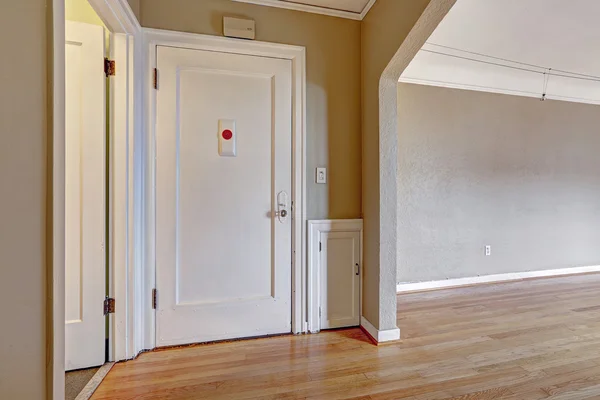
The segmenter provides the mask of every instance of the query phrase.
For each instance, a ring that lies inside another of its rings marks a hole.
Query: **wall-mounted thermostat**
[[[224,36],[236,38],[248,39],[255,40],[255,21],[251,20],[229,17],[224,17],[223,21],[224,31]]]

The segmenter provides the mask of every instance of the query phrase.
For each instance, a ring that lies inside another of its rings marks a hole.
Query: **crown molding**
[[[362,20],[367,14],[376,1],[377,0],[370,0],[361,13],[333,9],[309,5],[287,2],[288,1],[270,0],[232,0],[237,2],[253,4],[299,11],[325,15],[330,16],[354,20]]]
[[[368,13],[373,6],[375,4],[376,0],[369,0],[369,1],[363,10],[360,15],[360,18],[361,20],[365,18]]]

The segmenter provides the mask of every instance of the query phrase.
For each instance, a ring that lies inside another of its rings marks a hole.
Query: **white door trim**
[[[308,285],[308,291],[307,295],[308,303],[307,318],[308,324],[307,331],[311,333],[316,333],[320,331],[321,325],[319,314],[320,300],[320,269],[319,238],[321,232],[338,232],[342,231],[351,232],[360,232],[360,257],[359,261],[360,265],[360,313],[362,321],[362,304],[363,298],[362,294],[363,282],[363,250],[362,246],[363,240],[363,219],[349,219],[347,220],[312,220],[308,221],[308,271],[307,277]]]
[[[363,20],[374,4],[375,4],[376,0],[369,0],[361,12],[356,12],[310,5],[285,1],[271,0],[232,0],[238,2],[254,4],[265,6],[274,7],[292,10],[318,14],[354,20]]]
[[[135,313],[140,308],[140,276],[136,273],[141,272],[141,248],[142,216],[141,177],[142,157],[132,149],[141,149],[142,125],[141,89],[142,85],[142,50],[141,27],[126,0],[88,0],[112,34],[127,34],[129,46],[127,52],[116,57],[127,57],[118,64],[130,66],[125,69],[130,77],[126,86],[116,84],[115,96],[126,96],[128,107],[127,119],[116,122],[127,134],[113,151],[128,149],[125,156],[121,155],[124,163],[113,165],[114,177],[128,183],[121,187],[111,187],[116,205],[125,209],[126,220],[118,221],[111,228],[125,233],[126,243],[111,232],[113,239],[118,240],[121,247],[114,255],[111,274],[115,280],[124,279],[127,297],[118,300],[114,319],[125,321],[125,331],[116,331],[113,337],[115,343],[111,358],[118,360],[134,357],[142,348],[139,318]],[[65,54],[65,0],[52,0],[51,23],[48,33],[52,35],[49,56],[49,108],[52,114],[48,128],[52,135],[51,156],[51,214],[47,231],[49,251],[47,326],[48,367],[47,372],[47,394],[49,399],[64,399],[65,345],[64,341],[65,325],[65,273],[64,269],[65,255]],[[124,214],[115,209],[111,216]],[[114,349],[127,349],[123,353]]]
[[[306,333],[306,261],[305,218],[306,214],[305,131],[306,90],[305,47],[228,38],[213,36],[143,28],[146,65],[144,81],[144,93],[146,112],[145,125],[145,175],[144,179],[146,191],[145,227],[146,239],[143,298],[150,298],[152,290],[155,286],[156,267],[155,262],[155,227],[155,153],[156,92],[153,88],[153,73],[156,66],[156,49],[158,45],[250,55],[286,59],[292,62],[293,95],[292,150],[293,163],[292,170],[292,199],[293,203],[292,216],[292,333]],[[144,303],[143,319],[144,331],[144,348],[151,349],[155,347],[155,314],[149,303]]]
[[[140,168],[142,159],[136,160],[134,149],[141,148],[141,132],[142,36],[141,26],[126,0],[87,0],[111,33],[111,58],[116,61],[116,75],[110,79],[110,92],[109,133],[110,137],[109,214],[109,292],[111,297],[115,298],[115,314],[110,316],[109,361],[117,361],[133,358],[142,350],[140,328],[136,316],[141,308],[138,285],[141,273],[141,260],[137,249],[140,245],[137,240],[142,231],[141,224],[141,214],[135,212],[142,207]]]

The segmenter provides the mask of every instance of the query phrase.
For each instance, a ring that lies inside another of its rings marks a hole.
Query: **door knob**
[[[286,218],[288,215],[288,210],[287,212],[288,204],[288,197],[286,192],[284,191],[283,191],[278,193],[277,198],[277,210],[275,213],[279,220],[279,222],[283,223],[286,222]]]

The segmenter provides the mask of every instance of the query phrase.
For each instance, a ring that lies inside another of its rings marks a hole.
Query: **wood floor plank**
[[[135,360],[116,364],[92,397],[96,400],[157,399],[262,399],[271,399],[438,400],[505,399],[520,400],[600,398],[600,274],[582,275],[522,281],[399,295],[397,318],[403,340],[384,346],[375,347],[359,328],[325,332],[315,335],[287,336],[177,348],[144,353]]]

